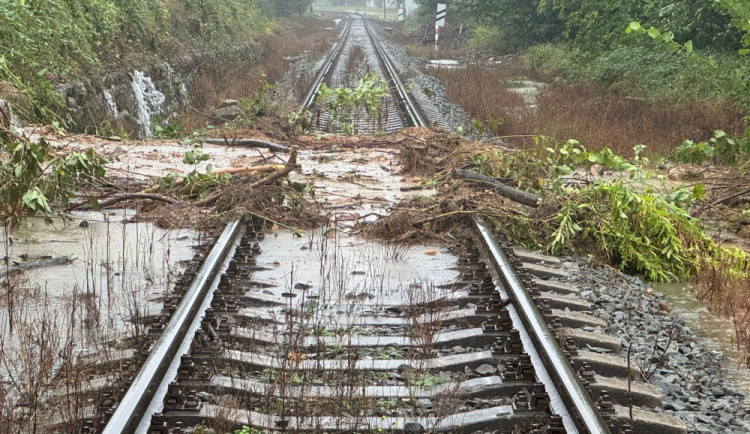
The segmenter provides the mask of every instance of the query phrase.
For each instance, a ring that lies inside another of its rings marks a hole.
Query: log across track
[[[282,237],[265,237],[265,222],[254,217],[231,222],[209,251],[197,258],[175,288],[149,330],[156,336],[145,364],[122,374],[128,384],[122,391],[102,396],[82,432],[125,432],[172,433],[192,432],[199,426],[211,426],[218,432],[231,432],[246,425],[261,432],[297,432],[606,433],[610,432],[685,433],[685,425],[678,419],[649,409],[661,406],[661,394],[642,381],[637,369],[626,364],[619,338],[584,330],[606,328],[604,321],[587,313],[590,306],[578,296],[578,289],[565,282],[566,274],[559,260],[499,243],[481,220],[466,220],[474,236],[424,254],[443,256],[447,261],[410,263],[407,247],[341,240],[334,227],[324,227],[285,250],[277,249]],[[374,69],[384,61],[363,17],[353,16],[305,102],[313,105],[315,92],[329,71],[346,62],[345,46],[371,41],[363,51]],[[285,251],[284,263],[293,265],[280,275],[275,255]],[[406,112],[399,126],[420,124],[419,114],[414,122]],[[390,107],[401,115],[401,102],[393,102]],[[390,84],[398,83],[397,75],[389,77]]]

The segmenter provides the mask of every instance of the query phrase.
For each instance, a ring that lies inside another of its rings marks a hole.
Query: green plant
[[[259,83],[260,87],[251,98],[246,98],[241,100],[241,105],[244,110],[254,116],[261,116],[269,110],[269,102],[267,98],[267,94],[274,86],[268,83],[266,74],[262,71],[259,74]]]
[[[382,99],[388,96],[388,84],[382,77],[378,77],[374,72],[370,72],[361,78],[354,89],[346,87],[328,88],[325,83],[320,86],[318,97],[326,109],[332,113],[333,120],[338,124],[345,134],[350,135],[356,133],[352,117],[356,110],[363,109],[369,116],[381,119],[382,115]]]
[[[738,249],[719,246],[702,230],[698,221],[690,216],[679,204],[687,202],[685,196],[678,200],[657,195],[650,187],[641,193],[620,181],[610,182],[597,182],[565,198],[553,219],[553,229],[548,238],[547,250],[557,254],[568,248],[590,248],[594,246],[622,269],[638,273],[644,273],[652,281],[667,281],[689,278],[696,272],[701,258],[724,263],[736,273],[741,274],[746,272],[749,264],[747,255]],[[702,195],[702,189],[693,189],[693,197],[698,200]]]
[[[202,196],[209,190],[214,187],[226,183],[232,176],[226,173],[216,174],[212,173],[214,167],[210,163],[206,165],[203,174],[199,170],[199,165],[203,162],[210,160],[210,156],[202,151],[202,144],[196,143],[186,152],[183,159],[183,163],[194,166],[192,170],[182,177],[178,174],[173,172],[164,177],[160,183],[160,189],[173,188],[180,183],[189,195],[195,195]]]
[[[18,223],[27,217],[39,214],[48,217],[58,212],[54,202],[58,202],[65,207],[74,195],[75,190],[81,183],[105,176],[104,165],[107,161],[88,150],[83,153],[73,152],[63,155],[56,155],[52,147],[43,139],[36,142],[0,130],[0,222],[5,228]],[[98,206],[94,198],[90,198],[93,205]]]
[[[680,162],[700,165],[709,160],[717,164],[735,165],[739,157],[747,156],[750,152],[750,140],[746,137],[740,137],[732,138],[723,131],[718,130],[714,132],[714,137],[707,142],[703,141],[695,143],[689,140],[685,141],[682,145],[675,149],[675,160]]]
[[[182,137],[185,135],[186,131],[179,118],[177,118],[166,124],[164,124],[160,116],[154,116],[151,121],[154,137],[161,139],[173,139]]]
[[[240,429],[234,431],[234,434],[263,434],[268,432],[266,431],[261,431],[255,428],[250,427],[245,425],[242,425],[244,426]]]
[[[380,347],[375,350],[374,356],[375,359],[382,360],[390,360],[399,358],[401,355],[400,351],[396,348],[390,347]]]
[[[432,387],[436,385],[442,384],[446,382],[443,378],[437,375],[432,374],[428,372],[423,372],[420,376],[418,380],[416,381],[415,385],[419,387],[426,388]]]

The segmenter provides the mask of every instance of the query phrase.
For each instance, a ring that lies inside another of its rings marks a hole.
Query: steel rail
[[[482,218],[476,216],[474,223],[483,245],[489,253],[492,264],[501,278],[513,305],[519,316],[544,364],[550,369],[545,369],[552,379],[552,385],[556,390],[571,415],[576,428],[582,432],[594,434],[609,434],[610,430],[601,415],[596,404],[582,384],[576,372],[564,354],[547,322],[534,303],[504,251]],[[551,395],[552,391],[546,386]]]
[[[320,69],[313,82],[313,84],[306,95],[302,103],[300,111],[306,108],[311,108],[315,100],[321,85],[331,73],[333,68],[336,64],[345,45],[351,28],[352,19],[347,14],[347,19],[345,27],[338,41]]]
[[[147,359],[102,432],[109,434],[134,432],[144,417],[148,417],[147,411],[156,392],[163,380],[166,372],[175,359],[179,358],[178,349],[182,345],[188,330],[196,319],[209,289],[218,277],[244,228],[242,222],[238,219],[228,224],[203,263],[163,332],[152,349]]]
[[[396,100],[400,102],[402,109],[412,126],[423,127],[427,125],[419,110],[411,98],[406,88],[401,81],[396,69],[385,50],[375,36],[368,23],[368,18],[363,17],[364,26],[371,42],[375,48],[377,55],[381,65],[388,75],[389,82],[398,95]]]

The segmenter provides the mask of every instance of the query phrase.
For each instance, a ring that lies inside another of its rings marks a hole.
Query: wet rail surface
[[[625,378],[637,376],[616,353],[622,350],[618,339],[581,330],[602,320],[585,315],[586,307],[573,288],[554,279],[564,274],[555,258],[517,250],[496,242],[482,221],[473,222],[476,235],[451,248],[456,256],[455,278],[439,286],[423,279],[395,284],[373,272],[348,269],[337,248],[324,241],[308,245],[320,259],[321,282],[291,270],[283,286],[261,277],[274,265],[262,252],[275,240],[265,238],[260,221],[234,221],[226,229],[200,267],[195,267],[194,278],[177,287],[151,328],[161,335],[123,397],[105,395],[98,411],[111,419],[89,420],[83,432],[154,432],[159,433],[192,432],[194,426],[207,425],[226,433],[245,425],[272,432],[428,432],[495,433],[634,432],[685,433],[679,419],[646,410],[661,405],[659,392],[634,378],[630,385]]]
[[[360,133],[392,132],[410,126],[422,126],[426,124],[420,111],[400,79],[397,71],[379,41],[367,18],[349,13],[339,40],[323,63],[310,90],[303,101],[303,106],[311,109],[315,114],[312,121],[315,128],[327,131],[342,131],[340,122],[334,120],[332,113],[326,110],[316,99],[322,82],[331,88],[343,87],[356,88],[360,78],[370,72],[386,80],[388,84],[390,96],[382,99],[382,111],[378,116],[372,117],[363,109],[356,110],[350,120],[354,131]]]
[[[637,367],[628,366],[619,338],[592,331],[606,327],[606,322],[587,313],[590,307],[566,280],[559,260],[498,243],[482,221],[467,221],[475,235],[449,248],[455,257],[450,281],[438,283],[425,279],[395,282],[374,270],[372,257],[360,258],[358,268],[342,255],[340,245],[326,241],[331,232],[324,230],[298,254],[317,255],[320,267],[300,273],[293,268],[280,283],[265,278],[276,262],[262,254],[278,241],[264,235],[262,220],[232,221],[215,244],[198,254],[148,328],[153,342],[145,357],[135,351],[126,352],[119,361],[108,361],[109,366],[119,366],[119,388],[113,391],[106,381],[89,381],[90,394],[96,397],[81,432],[144,432],[156,434],[194,432],[196,426],[209,426],[222,433],[249,426],[263,432],[313,432],[588,433],[626,432],[672,434],[685,433],[685,424],[678,418],[649,410],[661,406],[661,393],[643,381]],[[361,17],[353,16],[305,101],[312,104],[319,83],[345,84],[347,56],[357,55],[356,46],[386,70],[392,68]],[[411,104],[407,95],[406,102],[392,101],[388,118],[400,118],[390,128],[424,124],[416,110],[410,116],[401,104]],[[391,94],[398,95],[398,77],[390,76]]]

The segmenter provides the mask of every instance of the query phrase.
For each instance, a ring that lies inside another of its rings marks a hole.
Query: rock
[[[425,431],[424,427],[420,424],[415,422],[410,422],[405,424],[404,428],[404,432],[408,434],[423,434]]]
[[[3,99],[0,99],[0,126],[7,128],[13,127],[17,128],[21,127],[19,120],[16,118],[11,106],[9,102]]]
[[[487,364],[481,364],[476,370],[477,373],[481,375],[489,375],[493,374],[497,372],[497,368],[491,365]]]
[[[410,365],[406,364],[403,364],[398,367],[398,372],[407,377],[412,378],[416,377],[419,373],[417,369],[414,367]]]
[[[236,119],[236,118],[245,114],[245,111],[241,107],[237,106],[228,106],[226,107],[222,107],[218,108],[213,111],[213,116],[219,118],[229,121]]]
[[[82,220],[79,224],[78,226],[81,228],[88,228],[90,225],[88,221],[84,220]]]
[[[404,310],[402,306],[391,306],[387,308],[386,307],[385,312],[395,314],[400,315],[404,313]]]
[[[418,408],[426,409],[430,409],[434,406],[433,405],[432,401],[428,398],[421,398],[419,399],[418,399],[416,404]]]
[[[664,405],[664,408],[668,410],[680,411],[684,411],[688,409],[687,408],[681,401],[677,400],[668,403]]]
[[[238,100],[230,99],[226,99],[216,108],[222,108],[235,106],[240,107],[241,105],[239,101]]]

